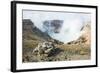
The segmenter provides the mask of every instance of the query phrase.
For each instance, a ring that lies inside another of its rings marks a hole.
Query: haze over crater
[[[53,38],[65,43],[75,40],[81,35],[81,31],[80,31],[82,27],[90,21],[91,21],[91,14],[79,13],[69,13],[65,12],[67,13],[59,12],[51,12],[35,11],[25,11],[24,9],[23,14],[23,19],[31,19],[31,20],[37,28],[38,28],[43,32],[49,33],[47,34],[49,35]]]

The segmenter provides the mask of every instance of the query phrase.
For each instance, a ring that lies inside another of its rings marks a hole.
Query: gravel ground
[[[89,53],[83,53],[85,52],[82,53],[78,52],[80,53],[76,52],[72,52],[68,50],[64,50],[57,48],[47,56],[45,54],[37,55],[33,53],[32,52],[33,49],[23,49],[23,60],[21,60],[25,63],[32,62],[39,62],[52,61],[67,61],[71,60],[69,61],[74,60],[87,60],[91,58],[89,57],[91,57],[89,52],[91,51],[87,52]]]

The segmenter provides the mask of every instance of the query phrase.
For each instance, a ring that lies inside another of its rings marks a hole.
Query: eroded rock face
[[[55,47],[52,42],[42,42],[44,43],[39,43],[37,47],[33,50],[33,54],[39,55],[44,54],[47,56],[55,49]]]
[[[90,24],[92,23],[87,23],[89,24],[85,25],[81,33],[83,34],[81,35],[85,38],[86,42],[84,42],[85,44],[90,45],[91,43],[91,28]]]

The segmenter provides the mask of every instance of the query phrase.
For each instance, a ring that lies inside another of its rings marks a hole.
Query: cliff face
[[[81,32],[82,36],[80,37],[82,37],[87,41],[83,43],[86,43],[84,44],[90,45],[91,43],[91,28],[90,24],[88,24],[84,26],[82,31]]]

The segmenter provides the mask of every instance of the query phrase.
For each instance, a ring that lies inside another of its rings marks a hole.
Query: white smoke
[[[72,41],[76,39],[80,36],[80,29],[81,29],[83,25],[81,20],[79,19],[81,18],[77,18],[75,19],[70,19],[64,20],[64,23],[60,31],[60,33],[55,34],[57,33],[52,33],[50,34],[52,38],[59,40],[65,43],[70,42],[68,41]]]
[[[76,40],[81,34],[80,35],[80,30],[82,27],[83,25],[84,27],[84,22],[90,21],[91,19],[90,14],[76,13],[61,13],[57,12],[59,13],[55,12],[48,12],[34,11],[23,11],[23,19],[31,19],[35,26],[40,29],[40,30],[44,32],[45,30],[43,27],[43,21],[48,20],[63,20],[63,26],[61,28],[59,33],[55,33],[51,31],[51,33],[49,30],[48,34],[53,38],[63,42],[66,43],[70,41]]]

